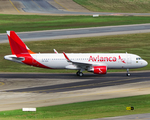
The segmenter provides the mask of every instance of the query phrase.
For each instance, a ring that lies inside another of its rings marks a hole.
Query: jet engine
[[[105,66],[93,66],[93,68],[94,72],[93,70],[94,74],[106,74],[107,72],[107,67]]]

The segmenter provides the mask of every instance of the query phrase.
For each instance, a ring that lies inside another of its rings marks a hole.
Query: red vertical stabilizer
[[[33,54],[35,53],[31,51],[25,44],[18,36],[14,31],[7,31],[7,34],[9,41],[11,49],[13,55],[24,54]]]

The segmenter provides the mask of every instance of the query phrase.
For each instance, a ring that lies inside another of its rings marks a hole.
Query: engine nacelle
[[[107,72],[107,67],[105,66],[93,66],[94,72],[94,74],[106,74]]]

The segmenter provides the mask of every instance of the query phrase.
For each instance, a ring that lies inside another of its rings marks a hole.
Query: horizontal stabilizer
[[[15,55],[8,55],[4,56],[4,59],[17,62],[21,62],[25,60],[25,58],[23,57],[18,57]]]

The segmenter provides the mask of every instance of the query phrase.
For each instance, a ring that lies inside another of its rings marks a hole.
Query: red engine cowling
[[[94,69],[94,74],[106,74],[107,72],[107,67],[105,66],[95,66],[93,67]]]

